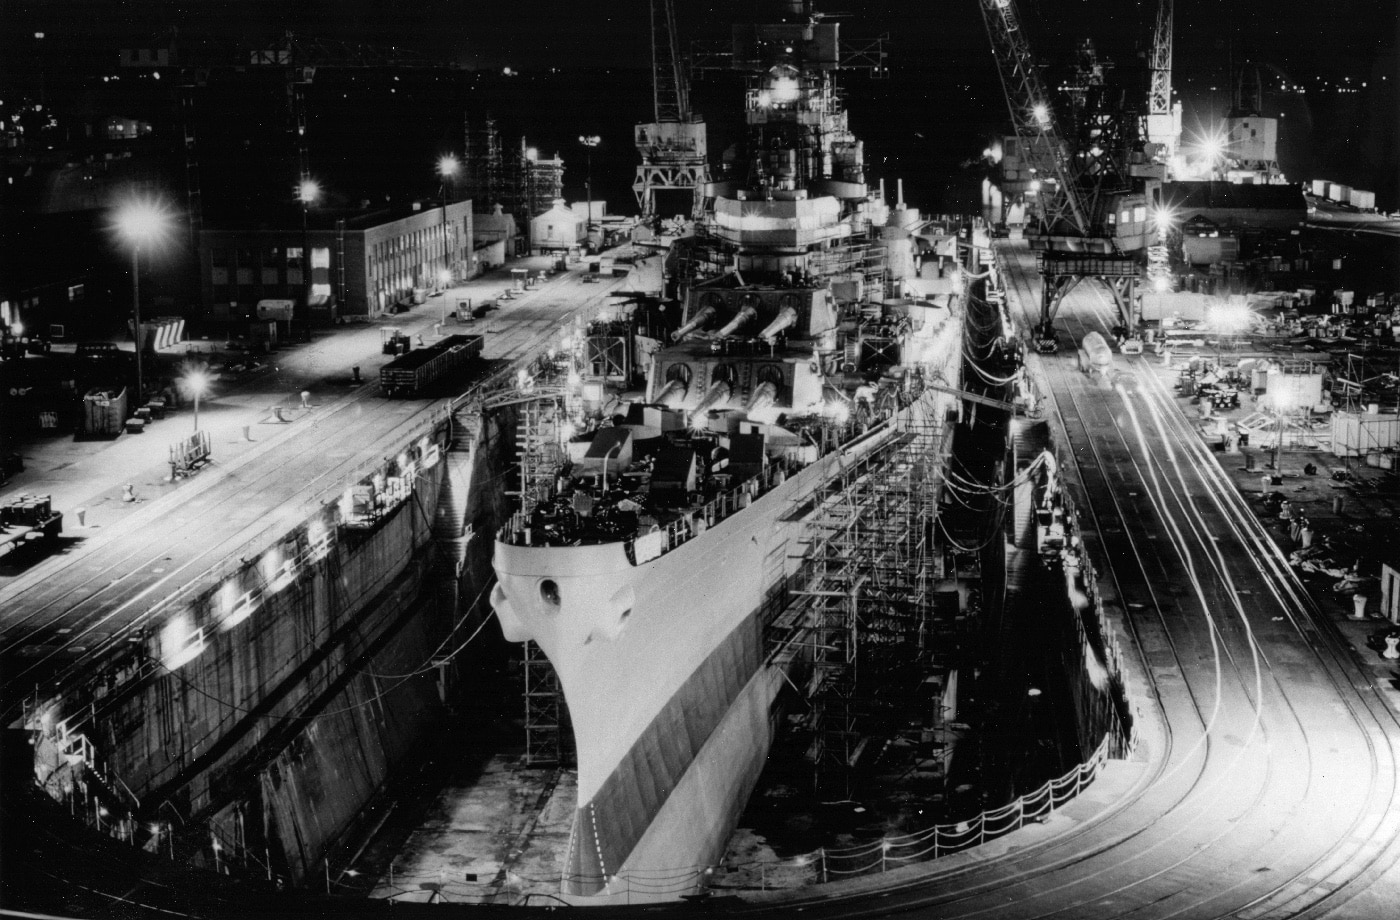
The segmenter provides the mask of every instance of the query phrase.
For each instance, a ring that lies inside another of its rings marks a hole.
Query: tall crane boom
[[[1151,82],[1149,91],[1146,133],[1149,141],[1165,148],[1165,159],[1169,159],[1175,150],[1180,132],[1180,118],[1171,101],[1174,16],[1174,0],[1160,0],[1150,57]]]
[[[1172,42],[1174,7],[1173,0],[1160,0],[1150,61],[1151,75],[1151,85],[1149,99],[1149,115],[1169,115],[1171,110]]]
[[[690,121],[689,90],[688,82],[682,68],[678,45],[678,34],[673,0],[650,0],[653,72],[654,110],[656,123]]]
[[[1041,184],[1040,195],[1044,219],[1050,225],[1063,221],[1068,223],[1078,235],[1088,234],[1089,217],[1079,197],[1064,141],[1057,129],[1049,95],[1029,50],[1014,0],[978,0],[1003,86],[1013,129],[1030,167],[1045,179],[1054,179],[1054,189]]]
[[[632,186],[645,219],[673,216],[676,212],[659,213],[658,208],[681,206],[687,216],[693,215],[702,200],[699,191],[709,180],[705,123],[690,110],[688,81],[679,51],[679,39],[673,0],[650,0],[653,76],[654,122],[636,125],[634,141],[642,160]],[[658,206],[657,192],[667,196],[681,195]]]

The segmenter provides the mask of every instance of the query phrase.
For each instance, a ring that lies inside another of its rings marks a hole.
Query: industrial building
[[[343,216],[312,213],[309,228],[288,224],[276,227],[205,229],[200,236],[201,300],[205,317],[216,321],[248,318],[260,299],[287,299],[310,304],[312,321],[326,322],[353,317],[371,317],[392,310],[397,303],[413,299],[414,293],[440,287],[440,271],[449,270],[455,282],[472,277],[482,268],[476,250],[471,200],[397,214],[382,211]],[[310,249],[310,278],[304,276],[305,250]]]

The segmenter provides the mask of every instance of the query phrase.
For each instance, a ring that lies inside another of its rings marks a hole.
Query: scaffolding
[[[552,388],[532,394],[510,394],[487,405],[496,407],[518,401],[517,443],[519,460],[519,490],[515,493],[519,498],[520,514],[527,518],[539,503],[550,497],[565,459],[562,447],[562,425],[567,421],[564,391]],[[524,683],[526,764],[531,766],[562,763],[568,752],[564,722],[567,709],[562,697],[562,689],[552,665],[536,643],[527,640],[524,644],[522,665]]]
[[[469,120],[465,125],[465,155],[468,196],[474,200],[474,207],[487,214],[495,204],[505,205],[504,163],[499,135],[495,119],[488,114],[478,128],[474,128]]]
[[[886,269],[886,249],[882,241],[865,233],[858,233],[846,239],[832,243],[830,248],[812,251],[809,257],[808,271],[814,275],[835,280],[860,280],[872,297],[881,298],[885,297]]]
[[[812,705],[813,750],[818,786],[840,779],[848,784],[868,740],[870,726],[863,723],[876,714],[878,703],[871,694],[887,671],[933,661],[934,652],[944,645],[932,640],[942,625],[935,618],[934,586],[938,576],[939,549],[933,538],[947,434],[935,394],[929,393],[904,416],[886,446],[845,469],[826,486],[809,525],[809,544],[803,565],[805,587],[792,593],[805,612],[812,672],[808,690]]]
[[[465,138],[466,186],[476,208],[487,214],[496,203],[502,205],[504,211],[514,216],[528,239],[529,220],[549,208],[554,200],[562,196],[564,163],[557,155],[551,159],[544,158],[522,137],[518,148],[509,153],[504,151],[495,119],[488,114],[477,128],[469,120],[464,122]]]
[[[564,763],[568,754],[567,733],[564,728],[566,710],[557,674],[549,660],[535,642],[527,640],[523,645],[523,666],[525,710],[525,765],[530,766],[558,765]]]

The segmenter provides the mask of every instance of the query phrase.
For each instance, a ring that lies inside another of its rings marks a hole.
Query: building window
[[[83,284],[68,286],[68,300],[70,303],[84,301],[85,293]]]
[[[295,269],[300,271],[302,267],[302,261],[303,251],[301,247],[288,247],[286,251],[287,265],[289,269]]]
[[[216,267],[228,268],[230,261],[230,250],[226,248],[213,248],[211,251],[211,264]]]
[[[241,269],[251,269],[257,265],[257,255],[254,249],[250,248],[240,248],[238,251],[238,267]]]
[[[329,248],[316,247],[311,250],[311,267],[314,269],[328,269],[330,266],[330,252]]]

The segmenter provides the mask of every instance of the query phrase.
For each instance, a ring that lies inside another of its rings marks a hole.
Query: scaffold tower
[[[869,736],[861,724],[874,702],[865,694],[866,684],[886,669],[909,665],[930,656],[935,631],[933,593],[937,552],[933,535],[948,432],[945,421],[933,410],[939,401],[929,392],[902,423],[886,447],[844,470],[829,483],[809,527],[810,541],[804,564],[806,586],[792,593],[805,606],[812,665],[810,690],[815,738],[812,751],[818,786],[839,780],[847,782]]]
[[[518,403],[517,444],[518,449],[520,514],[527,517],[539,503],[549,497],[564,463],[562,427],[566,420],[566,403],[563,391],[557,388],[544,388],[534,392],[510,393],[491,402],[494,407],[513,402]],[[564,727],[567,710],[557,675],[551,663],[535,642],[526,640],[522,650],[525,714],[526,764],[532,766],[563,763],[568,753],[567,734]]]

